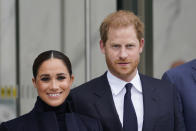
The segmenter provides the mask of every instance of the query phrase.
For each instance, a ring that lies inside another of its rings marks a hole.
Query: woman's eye
[[[49,78],[47,77],[45,77],[40,79],[43,81],[49,81]]]
[[[63,76],[58,76],[57,79],[59,80],[63,80],[67,77]]]

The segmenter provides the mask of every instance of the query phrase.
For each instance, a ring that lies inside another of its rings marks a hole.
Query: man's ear
[[[102,53],[105,54],[105,46],[102,40],[100,40],[99,44],[100,42],[100,48]]]
[[[143,37],[140,41],[140,47],[139,52],[142,53],[144,46],[144,40]]]

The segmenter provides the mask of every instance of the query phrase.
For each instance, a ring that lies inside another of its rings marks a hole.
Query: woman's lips
[[[46,94],[50,97],[54,97],[55,98],[60,96],[62,92],[59,92],[55,93],[48,93]]]

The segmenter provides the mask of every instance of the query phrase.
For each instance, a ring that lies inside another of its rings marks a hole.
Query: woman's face
[[[38,71],[36,78],[33,78],[32,80],[34,85],[37,90],[39,96],[44,102],[53,107],[61,105],[64,102],[70,91],[70,87],[72,84],[74,77],[70,75],[66,66],[61,59],[51,58],[51,59],[44,61],[39,68]]]

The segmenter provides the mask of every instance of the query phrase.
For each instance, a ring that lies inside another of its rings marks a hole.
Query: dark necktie
[[[126,93],[124,97],[124,107],[123,122],[123,131],[138,131],[137,119],[135,111],[133,105],[131,98],[131,92],[132,84],[130,83],[128,83],[125,85],[126,89]]]

